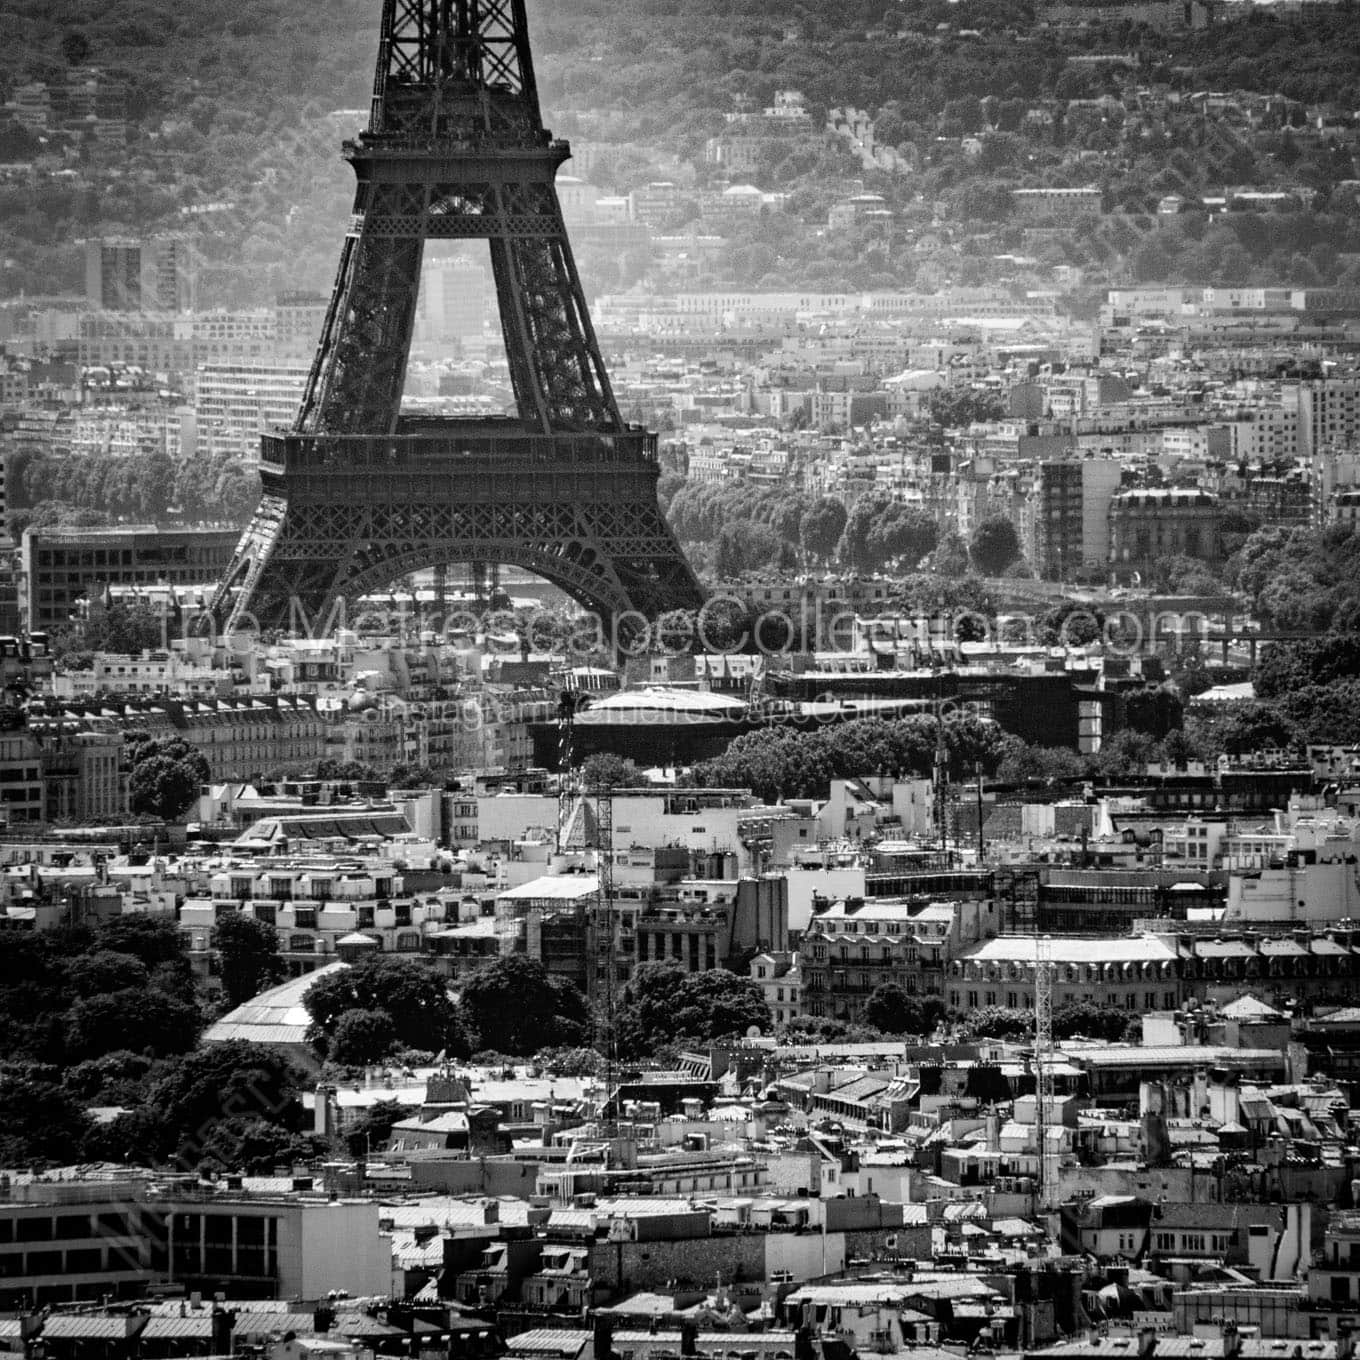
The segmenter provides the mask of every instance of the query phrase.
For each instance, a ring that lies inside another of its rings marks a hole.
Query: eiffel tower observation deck
[[[418,570],[461,564],[519,566],[552,582],[605,620],[701,607],[704,595],[657,505],[657,436],[621,420],[584,299],[555,188],[555,175],[570,153],[541,123],[523,0],[385,0],[369,127],[342,149],[358,180],[354,208],[320,342],[293,427],[262,437],[262,498],[211,604],[214,616],[229,632],[251,626],[316,632],[333,626],[358,598]],[[517,415],[468,420],[402,416],[401,411],[425,242],[475,238],[488,244]]]

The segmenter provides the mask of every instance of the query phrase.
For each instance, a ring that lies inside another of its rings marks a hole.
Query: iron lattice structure
[[[604,1096],[602,1122],[605,1138],[617,1137],[619,1112],[615,1105],[618,1077],[617,1010],[617,966],[618,932],[615,904],[613,815],[613,801],[611,788],[603,784],[597,787],[594,798],[597,828],[596,853],[598,876],[598,895],[594,933],[596,944],[595,976],[592,980],[596,996],[598,1019],[597,1047],[603,1060],[602,1069]]]
[[[1053,1014],[1052,999],[1053,966],[1051,939],[1045,936],[1036,938],[1035,963],[1035,1063],[1036,1085],[1035,1124],[1040,1176],[1040,1208],[1056,1207],[1059,1191],[1059,1168],[1058,1145],[1054,1135],[1055,1102],[1054,1063],[1052,1023]]]
[[[571,152],[542,126],[522,0],[385,0],[369,128],[342,149],[358,180],[354,209],[319,345],[292,429],[263,436],[261,456],[262,498],[213,601],[213,615],[230,629],[253,617],[261,627],[314,629],[332,623],[338,608],[415,570],[458,564],[516,564],[546,578],[601,616],[701,607],[704,595],[658,507],[656,435],[622,422],[587,309],[556,194],[555,175]],[[404,418],[400,412],[426,240],[483,239],[488,242],[518,418],[455,420]]]

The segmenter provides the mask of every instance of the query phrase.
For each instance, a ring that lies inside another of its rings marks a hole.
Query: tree
[[[329,1061],[342,1066],[360,1066],[381,1061],[391,1053],[396,1044],[396,1027],[391,1015],[383,1009],[352,1009],[342,1013],[336,1020],[331,1033],[328,1054]]]
[[[581,787],[588,792],[604,791],[620,787],[636,787],[641,778],[634,762],[610,753],[596,753],[586,758],[581,765]]]
[[[86,35],[78,30],[68,30],[62,37],[60,45],[63,56],[69,66],[74,67],[81,66],[87,61],[90,51],[90,44]]]
[[[1123,1038],[1130,1018],[1127,1013],[1111,1007],[1088,1002],[1071,1002],[1054,1007],[1052,1020],[1054,1039],[1065,1040],[1078,1036],[1118,1043]]]
[[[201,1022],[197,1008],[157,991],[136,989],[84,997],[73,1005],[67,1015],[65,1043],[68,1055],[76,1060],[94,1057],[120,1050],[149,1053],[155,1056],[183,1053],[195,1045]]]
[[[385,1100],[377,1102],[366,1110],[350,1127],[345,1134],[345,1143],[350,1156],[357,1158],[365,1158],[372,1152],[381,1148],[390,1138],[393,1125],[402,1120],[411,1112],[397,1100]]]
[[[1049,748],[1029,744],[1012,735],[1005,740],[1004,747],[1005,753],[997,766],[996,775],[999,782],[1011,784],[1039,781],[1047,783],[1061,782],[1080,778],[1085,775],[1085,764],[1078,754],[1065,748]]]
[[[1092,773],[1109,778],[1122,779],[1135,778],[1144,775],[1148,763],[1159,759],[1161,753],[1155,739],[1145,733],[1132,729],[1124,729],[1114,733],[1102,743],[1101,751],[1089,762]]]
[[[225,998],[229,1006],[235,1007],[252,998],[264,989],[283,979],[286,971],[279,955],[277,931],[273,925],[241,912],[232,912],[220,918],[211,931],[210,947],[217,952]]]
[[[1084,646],[1097,640],[1101,636],[1105,620],[1102,612],[1072,600],[1064,600],[1045,611],[1040,617],[1036,631],[1037,638],[1041,645],[1075,647]]]
[[[930,1032],[943,1016],[945,1008],[937,997],[918,999],[897,983],[884,983],[875,988],[866,1004],[864,1016],[866,1023],[885,1034],[924,1034]]]
[[[597,1049],[584,1046],[571,1047],[553,1047],[540,1050],[532,1056],[535,1067],[553,1074],[570,1077],[591,1076],[599,1075],[603,1068],[603,1061]]]
[[[945,428],[962,428],[975,423],[983,423],[1002,419],[1005,410],[996,396],[969,388],[941,388],[930,394],[927,405],[931,421]]]
[[[850,1042],[872,1042],[880,1038],[880,1031],[866,1025],[856,1025],[829,1016],[797,1016],[777,1028],[776,1036],[782,1044],[816,1044]]]
[[[644,1056],[667,1044],[686,1041],[699,1042],[747,1033],[751,1026],[769,1033],[772,1018],[762,992],[755,983],[720,967],[690,974],[674,963],[649,963],[638,965],[624,990],[617,1023],[620,1051],[631,1056]]]
[[[430,966],[417,960],[377,955],[318,978],[304,994],[303,1002],[313,1020],[313,1040],[324,1051],[332,1038],[339,1018],[346,1012],[356,1010],[380,1010],[393,1018],[396,1041],[406,1047],[432,1051],[466,1052],[456,1010],[442,976]]]
[[[69,975],[72,987],[80,997],[89,997],[111,992],[143,990],[149,986],[150,970],[142,960],[130,954],[105,949],[72,958],[69,967]]]
[[[874,559],[870,544],[870,533],[883,511],[891,505],[885,498],[862,497],[854,506],[847,516],[839,547],[839,554],[848,563],[862,570],[872,570]]]
[[[199,794],[200,782],[191,764],[161,755],[154,755],[134,765],[129,777],[130,806],[133,812],[150,814],[167,821],[176,820],[189,808]]]
[[[135,1053],[125,1050],[116,1050],[99,1057],[68,1065],[63,1075],[63,1085],[74,1096],[88,1104],[110,1106],[116,1105],[135,1106],[143,1099],[148,1076],[156,1060],[144,1053]]]
[[[138,914],[127,914],[111,918],[100,925],[94,941],[97,948],[103,951],[133,956],[151,970],[164,963],[177,961],[185,957],[185,941],[172,918]]]
[[[1250,701],[1225,706],[1223,715],[1226,721],[1222,730],[1222,748],[1228,755],[1239,755],[1291,747],[1299,743],[1300,734],[1297,728],[1275,705]]]
[[[223,1172],[231,1171],[259,1175],[291,1168],[295,1162],[311,1163],[324,1149],[324,1145],[307,1133],[287,1128],[272,1120],[264,1118],[235,1116],[216,1122],[203,1141],[197,1164],[200,1170]]]
[[[590,1041],[591,1019],[588,1003],[579,990],[565,980],[551,976],[540,962],[519,954],[501,956],[471,975],[464,984],[459,1005],[465,1026],[475,1038],[476,1047],[516,1056],[528,1056],[552,1044],[569,1046]]]
[[[901,558],[907,565],[914,567],[924,556],[935,548],[938,541],[938,529],[933,519],[922,512],[903,505],[895,505],[880,515],[869,531],[867,543],[868,555],[876,565],[886,566]]]
[[[57,1068],[10,1064],[0,1068],[0,1164],[11,1167],[47,1164],[70,1164],[80,1159],[83,1143],[91,1127],[90,1119],[76,1099],[61,1084]]]
[[[276,1125],[287,1133],[298,1133],[304,1124],[297,1074],[284,1056],[265,1046],[241,1041],[207,1044],[163,1064],[139,1112],[137,1158],[155,1161],[168,1156],[189,1170],[199,1167],[210,1153],[215,1160],[221,1160],[225,1124],[245,1135],[257,1120]]]
[[[941,539],[938,545],[921,564],[922,571],[953,579],[963,578],[968,570],[969,562],[967,546],[959,535],[949,531]]]
[[[781,797],[826,797],[832,779],[857,777],[872,772],[894,775],[922,775],[932,770],[936,745],[936,727],[934,718],[916,717],[898,720],[864,719],[836,724],[823,730],[770,727],[743,734],[732,741],[723,755],[695,767],[692,775],[699,787],[749,788],[769,803]],[[979,761],[990,771],[1000,757],[1003,741],[999,728],[971,717],[961,717],[945,723],[944,740],[954,772],[970,772]]]
[[[134,656],[146,650],[160,648],[164,642],[164,622],[161,615],[150,605],[140,602],[115,601],[109,604],[93,604],[87,614],[82,632],[85,646],[92,650]]]
[[[975,1010],[967,1015],[965,1029],[971,1038],[1024,1038],[1032,1032],[1033,1022],[1033,1011],[997,1006],[987,1006]]]
[[[969,550],[973,565],[982,573],[989,576],[998,576],[1023,554],[1015,524],[1006,516],[992,516],[979,523],[970,541]]]
[[[720,579],[729,579],[779,562],[783,542],[770,526],[749,520],[740,520],[722,525],[714,549],[713,570]]]

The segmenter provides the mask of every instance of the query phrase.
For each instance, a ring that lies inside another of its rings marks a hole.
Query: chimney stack
[[[614,1323],[614,1316],[596,1312],[593,1323],[594,1360],[611,1360]]]
[[[1238,1360],[1241,1349],[1241,1338],[1235,1321],[1228,1319],[1222,1325],[1223,1360]]]

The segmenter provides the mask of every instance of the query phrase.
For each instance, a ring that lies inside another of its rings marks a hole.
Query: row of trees
[[[1307,743],[1355,744],[1360,741],[1360,561],[1360,536],[1348,526],[1335,525],[1321,532],[1268,526],[1249,535],[1228,566],[1230,580],[1252,600],[1255,611],[1265,623],[1286,630],[1315,631],[1317,635],[1262,647],[1252,674],[1256,697],[1244,702],[1190,710],[1185,734],[1204,756],[1240,754],[1263,749],[1298,747]]]
[[[832,780],[878,773],[903,777],[927,777],[934,767],[936,721],[929,716],[898,720],[864,719],[819,730],[767,729],[736,738],[722,756],[696,767],[693,777],[701,787],[748,787],[769,803],[792,797],[826,797]],[[1217,755],[1210,734],[1173,727],[1160,737],[1136,728],[1125,728],[1107,738],[1099,753],[1087,757],[1067,748],[1038,746],[971,718],[944,723],[944,742],[951,779],[971,778],[976,768],[1001,785],[1059,784],[1102,779],[1126,779],[1142,773],[1149,762],[1180,764]],[[1231,749],[1252,749],[1245,734]]]
[[[496,958],[461,981],[455,1002],[442,974],[419,960],[377,956],[318,979],[305,993],[313,1043],[326,1060],[340,1068],[382,1061],[403,1054],[465,1056],[480,1052],[525,1059],[546,1050],[590,1049],[600,1021],[585,996],[568,981],[548,973],[540,962],[519,954]],[[675,964],[646,964],[638,967],[620,996],[616,1012],[618,1051],[627,1058],[647,1058],[662,1048],[745,1033],[753,1025],[768,1032],[771,1018],[760,990],[747,979],[721,968],[691,975]]]
[[[192,977],[175,922],[144,916],[122,916],[96,926],[78,926],[10,937],[0,962],[0,1059],[74,1065],[125,1048],[158,1056],[185,1051],[194,1045],[200,1026]]]
[[[694,767],[693,778],[698,787],[749,788],[768,803],[784,798],[826,796],[831,780],[877,773],[896,776],[925,776],[933,769],[939,729],[936,718],[923,716],[898,720],[866,719],[820,728],[795,727],[763,729],[738,736],[721,756]],[[971,772],[977,764],[994,769],[1003,749],[1004,735],[994,726],[969,717],[943,723],[943,740],[951,767],[958,772]]]
[[[234,459],[220,455],[176,462],[162,448],[127,454],[97,453],[52,453],[21,447],[11,457],[7,478],[11,533],[15,535],[30,523],[70,522],[77,511],[100,516],[106,521],[120,519],[160,523],[210,521],[243,526],[259,497],[259,475]]]
[[[671,526],[692,555],[721,580],[769,569],[789,569],[800,559],[824,565],[836,562],[860,572],[910,571],[921,565],[941,575],[956,576],[973,569],[985,575],[1000,575],[1023,558],[1016,525],[1003,515],[981,521],[967,545],[950,534],[942,536],[934,519],[921,510],[883,495],[862,496],[849,509],[841,498],[828,496],[813,499],[800,493],[745,484],[707,484],[688,482],[673,473],[663,480],[661,498]],[[965,392],[941,406],[942,418],[963,421],[992,414],[992,399]]]

